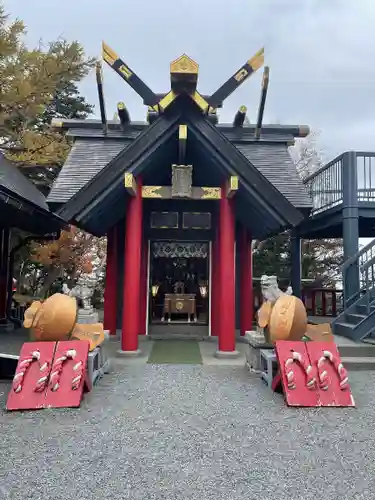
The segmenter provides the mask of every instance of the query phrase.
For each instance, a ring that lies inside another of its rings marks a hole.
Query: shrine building
[[[252,240],[261,240],[297,226],[309,214],[312,204],[288,151],[294,140],[310,133],[307,126],[262,124],[270,71],[264,68],[258,113],[254,125],[246,120],[247,109],[242,105],[230,123],[220,123],[218,115],[225,99],[264,64],[264,54],[262,49],[210,96],[201,94],[198,89],[198,65],[185,54],[170,64],[171,89],[166,93],[155,94],[113,50],[103,43],[103,60],[141,96],[147,109],[147,122],[133,122],[124,103],[119,103],[115,120],[107,120],[100,64],[96,72],[101,119],[53,121],[53,128],[65,131],[73,141],[72,149],[48,197],[49,208],[63,219],[97,236],[107,235],[108,246],[104,309],[105,328],[113,334],[121,330],[121,350],[128,355],[137,354],[139,335],[187,334],[218,337],[218,355],[235,355],[235,337],[253,328],[252,275]],[[293,259],[291,281],[297,295],[300,279],[300,250],[298,238],[292,238]]]

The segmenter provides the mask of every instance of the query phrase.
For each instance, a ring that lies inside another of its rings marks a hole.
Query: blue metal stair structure
[[[344,310],[332,323],[333,331],[335,334],[347,337],[355,341],[360,341],[372,336],[375,329],[375,239],[365,246],[355,255],[346,261],[341,268],[345,291],[345,281],[352,268],[358,269],[360,278],[360,286],[358,291],[351,296],[347,297],[344,294]]]
[[[349,151],[342,154],[309,176],[304,181],[312,200],[313,207],[309,217],[297,228],[298,237],[304,239],[343,238],[344,263],[341,267],[344,296],[342,307],[343,312],[332,322],[333,332],[337,335],[344,336],[356,342],[367,341],[375,343],[375,239],[359,250],[359,238],[375,238],[375,153]]]

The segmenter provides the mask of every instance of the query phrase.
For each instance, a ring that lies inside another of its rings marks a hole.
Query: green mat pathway
[[[161,340],[159,341],[155,341],[150,355],[148,361],[149,364],[202,364],[202,359],[198,342],[194,340]]]

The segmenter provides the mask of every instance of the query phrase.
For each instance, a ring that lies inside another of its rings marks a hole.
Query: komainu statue
[[[68,296],[76,298],[79,306],[78,317],[78,323],[98,323],[98,314],[95,312],[91,302],[94,293],[100,279],[100,274],[104,267],[105,263],[105,259],[103,257],[98,266],[94,270],[92,262],[87,262],[84,268],[84,272],[79,277],[75,286],[70,289],[65,282],[63,285],[63,293]]]
[[[305,335],[307,326],[307,315],[305,307],[302,301],[298,298],[292,295],[292,290],[289,286],[286,292],[282,292],[279,288],[276,276],[269,276],[263,275],[261,278],[261,286],[262,294],[265,300],[260,308],[258,312],[258,325],[263,331],[267,341],[273,343],[278,340],[299,340]]]

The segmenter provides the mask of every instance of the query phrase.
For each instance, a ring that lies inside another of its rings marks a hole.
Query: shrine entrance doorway
[[[151,333],[194,333],[209,335],[210,303],[210,242],[162,241],[150,241],[149,294],[149,320]]]

